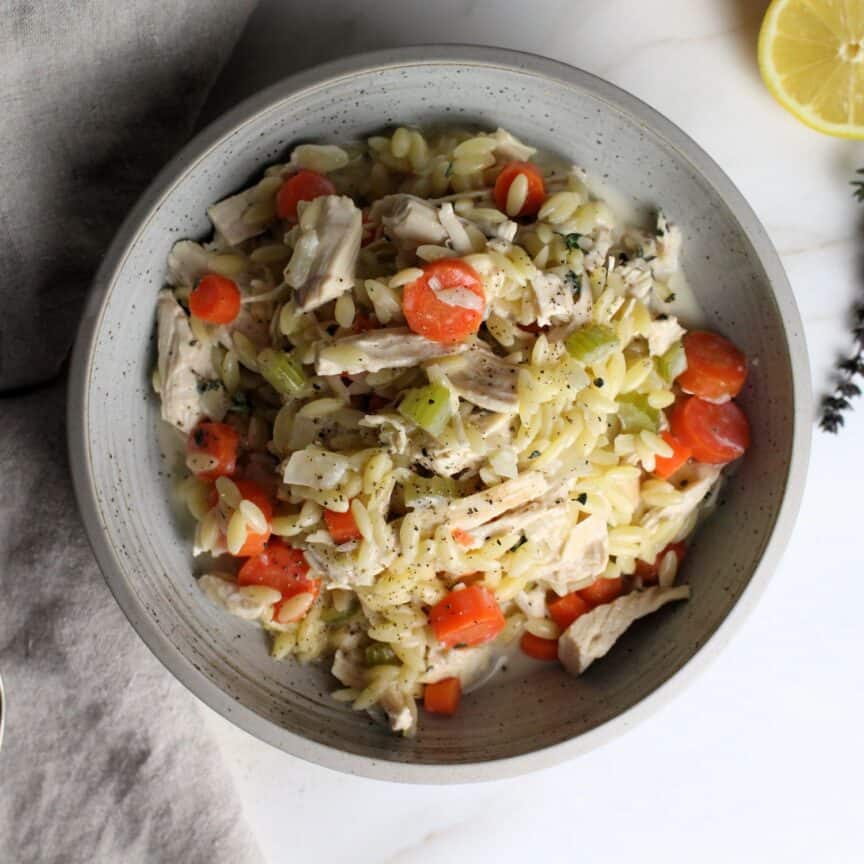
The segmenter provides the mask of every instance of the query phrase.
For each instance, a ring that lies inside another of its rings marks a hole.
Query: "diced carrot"
[[[335,194],[335,188],[333,184],[325,175],[309,170],[301,170],[284,181],[277,194],[277,214],[279,218],[297,221],[298,217],[297,208],[300,201],[309,201],[321,196]]]
[[[670,477],[691,458],[692,448],[672,435],[670,431],[664,431],[661,436],[666,443],[672,448],[673,452],[670,457],[655,456],[655,475],[663,479]]]
[[[532,216],[537,214],[545,198],[546,192],[542,174],[536,166],[530,163],[516,161],[506,165],[497,178],[494,189],[494,196],[498,209],[506,212],[506,206],[510,187],[517,176],[522,175],[526,177],[528,189],[524,203],[517,214],[510,214],[520,216]]]
[[[669,418],[672,434],[679,440],[691,447],[693,458],[698,462],[712,464],[725,464],[742,456],[750,444],[750,429],[748,421],[742,410],[733,401],[717,404],[695,397],[690,397],[679,401],[673,408]]]
[[[424,275],[404,287],[402,307],[409,328],[414,332],[434,341],[446,344],[459,342],[478,330],[483,319],[485,296],[480,276],[472,267],[460,259],[440,259],[423,266]]]
[[[278,613],[282,604],[290,598],[303,593],[310,593],[314,600],[321,591],[321,580],[308,575],[310,569],[302,551],[289,546],[280,540],[271,540],[262,553],[248,559],[239,570],[237,580],[239,586],[252,585],[264,585],[280,591],[282,597],[274,606],[274,618]]]
[[[189,308],[192,315],[203,321],[214,324],[226,324],[232,322],[238,315],[241,305],[241,294],[239,288],[233,280],[216,274],[209,274],[202,277],[189,295]]]
[[[520,646],[522,651],[527,655],[535,659],[543,661],[556,661],[558,658],[558,643],[556,639],[550,639],[539,637],[527,631],[523,633],[520,642]]]
[[[619,577],[609,579],[601,577],[589,586],[578,591],[579,596],[593,607],[611,602],[621,595],[623,590],[623,583],[621,578]]]
[[[660,552],[652,563],[645,562],[640,559],[636,561],[636,567],[635,574],[641,578],[643,585],[648,585],[657,584],[659,576],[659,568],[662,561],[668,552],[672,552],[677,556],[679,565],[684,558],[686,551],[686,544],[682,542],[669,544]]]
[[[209,469],[195,472],[197,476],[203,479],[215,479],[220,476],[230,476],[235,472],[239,443],[239,435],[235,429],[227,424],[208,421],[202,421],[191,432],[187,441],[187,453],[192,454],[200,454],[211,457],[216,463]]]
[[[717,400],[736,396],[743,388],[747,375],[747,360],[745,355],[727,339],[716,333],[705,331],[691,331],[684,336],[683,343],[687,361],[687,369],[678,377],[677,382],[683,391],[709,400]]]
[[[338,545],[354,540],[360,540],[362,536],[357,524],[354,516],[350,509],[343,513],[334,511],[329,509],[325,509],[324,514],[324,520],[333,541]]]
[[[446,647],[467,647],[483,644],[495,638],[505,626],[505,618],[492,592],[484,586],[473,585],[463,589],[451,591],[429,611],[429,621],[437,640]]]
[[[461,686],[460,679],[456,677],[451,677],[426,685],[424,689],[424,709],[430,713],[435,713],[447,715],[452,715],[457,711],[461,696]]]
[[[574,591],[562,597],[558,597],[548,605],[549,614],[561,630],[565,630],[579,617],[590,610],[590,604],[580,596],[578,592]]]
[[[464,547],[472,547],[475,543],[475,538],[468,532],[462,529],[457,528],[452,530],[452,536],[456,543]]]

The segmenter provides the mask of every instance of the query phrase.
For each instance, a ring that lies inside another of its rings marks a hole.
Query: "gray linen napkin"
[[[244,864],[261,860],[228,774],[204,730],[196,701],[157,663],[126,621],[100,576],[76,512],[66,463],[63,366],[91,275],[120,220],[154,173],[189,136],[207,92],[243,28],[254,0],[214,3],[210,0],[97,0],[42,3],[11,0],[0,15],[0,297],[0,476],[0,665],[8,701],[7,730],[0,758],[0,862],[79,862],[203,862]]]

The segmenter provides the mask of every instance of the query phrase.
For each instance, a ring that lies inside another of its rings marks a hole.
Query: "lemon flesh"
[[[864,0],[774,0],[764,17],[759,40],[759,65],[765,83],[778,101],[800,120],[823,133],[848,138],[864,138]]]

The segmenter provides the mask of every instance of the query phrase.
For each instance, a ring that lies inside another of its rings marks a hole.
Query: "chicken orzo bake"
[[[746,378],[746,357],[717,333],[685,330],[673,313],[682,233],[659,212],[649,228],[621,221],[580,170],[540,156],[507,132],[479,133],[403,129],[350,146],[300,144],[286,163],[268,167],[256,185],[210,207],[214,238],[203,244],[183,239],[169,253],[167,286],[158,297],[158,364],[153,376],[165,420],[185,436],[188,474],[179,488],[197,523],[194,543],[201,589],[217,604],[269,632],[273,657],[325,661],[340,684],[333,697],[388,720],[393,730],[410,736],[417,728],[419,699],[427,711],[452,715],[462,694],[487,680],[512,648],[539,661],[559,661],[576,676],[605,654],[634,620],[689,595],[677,572],[691,534],[718,486],[724,465],[742,456],[749,443],[749,423],[734,401]]]

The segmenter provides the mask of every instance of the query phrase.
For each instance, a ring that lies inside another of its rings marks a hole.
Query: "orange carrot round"
[[[241,293],[235,282],[225,277],[214,274],[208,274],[201,278],[189,296],[189,308],[192,315],[203,321],[214,324],[226,324],[232,322],[238,315],[241,305]]]
[[[284,181],[277,194],[277,214],[279,218],[297,221],[298,217],[297,206],[302,201],[309,201],[321,196],[335,194],[335,188],[333,184],[326,176],[310,170],[301,170]]]
[[[539,637],[527,631],[523,633],[520,642],[520,647],[523,652],[534,659],[545,661],[556,661],[558,658],[558,643],[556,639],[550,639]]]
[[[641,578],[643,585],[657,584],[659,577],[659,567],[666,554],[670,552],[674,553],[678,559],[679,565],[684,558],[686,551],[686,544],[683,542],[677,542],[666,546],[656,557],[654,561],[650,563],[641,560],[637,560],[635,574]]]
[[[227,424],[208,421],[202,421],[191,432],[187,441],[187,452],[191,454],[200,454],[208,456],[215,460],[215,464],[210,468],[206,470],[195,472],[197,476],[203,479],[215,479],[220,476],[230,476],[235,472],[239,441],[239,435],[235,429]]]
[[[530,163],[516,161],[506,165],[497,178],[494,189],[494,196],[498,209],[506,212],[506,206],[510,187],[517,176],[521,175],[525,176],[528,186],[527,194],[524,202],[516,216],[532,216],[537,214],[545,198],[545,186],[542,174],[536,166]]]
[[[711,464],[725,464],[742,456],[750,444],[750,430],[748,421],[742,410],[733,402],[717,404],[691,396],[676,403],[670,415],[671,432],[674,436],[691,447],[693,458],[699,462]]]
[[[678,439],[668,431],[664,431],[661,436],[666,443],[672,448],[673,452],[670,457],[655,456],[655,475],[663,479],[670,477],[692,457],[692,448]]]
[[[461,684],[459,678],[451,677],[426,685],[424,689],[424,707],[427,712],[448,715],[452,715],[457,711],[461,696]]]
[[[429,621],[437,640],[446,647],[468,647],[483,644],[495,638],[505,626],[505,618],[492,592],[484,586],[473,585],[463,589],[451,591],[429,611]]]
[[[588,603],[592,607],[608,603],[616,599],[622,594],[623,588],[623,583],[621,577],[611,578],[605,578],[601,577],[589,586],[578,591],[579,596]]]
[[[479,274],[469,265],[459,259],[440,259],[424,266],[424,275],[404,287],[402,306],[409,328],[414,332],[434,341],[446,344],[459,342],[478,330],[482,321],[485,304],[485,294]]]
[[[558,625],[561,630],[565,630],[579,617],[590,610],[590,604],[580,596],[578,592],[574,591],[562,597],[557,598],[548,604],[549,613],[553,621]]]
[[[687,393],[711,400],[721,400],[736,396],[743,388],[747,375],[747,357],[727,339],[716,333],[705,331],[691,331],[684,336],[683,343],[687,361],[687,368],[677,379],[678,385]]]
[[[363,537],[356,523],[355,518],[349,507],[349,510],[343,513],[337,512],[329,509],[325,509],[324,514],[324,519],[329,533],[334,542],[338,545],[354,540],[359,540]]]

